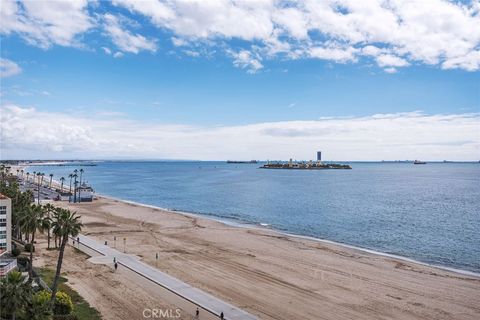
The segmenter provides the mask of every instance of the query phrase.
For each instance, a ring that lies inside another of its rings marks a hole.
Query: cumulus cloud
[[[241,60],[229,53],[233,51],[242,54],[256,52],[255,63],[258,67],[270,59],[294,59],[311,58],[342,63],[355,63],[370,59],[386,70],[417,64],[435,65],[443,69],[459,69],[475,71],[480,69],[480,7],[478,0],[467,2],[458,2],[443,0],[415,1],[391,0],[372,0],[368,1],[348,0],[261,1],[239,1],[167,0],[112,0],[113,5],[123,14],[129,14],[129,18],[143,23],[148,22],[159,30],[170,32],[168,36],[176,47],[186,47],[203,43],[233,57],[235,65],[243,68]],[[18,34],[30,43],[46,48],[52,45],[78,45],[78,36],[92,29],[99,30],[105,28],[107,36],[116,44],[121,51],[136,53],[142,50],[156,51],[155,41],[125,28],[116,16],[105,12],[101,2],[89,5],[88,0],[62,1],[24,1],[3,0],[1,13],[1,34]],[[191,51],[178,50],[186,55]],[[251,72],[256,68],[244,68]]]
[[[458,68],[470,71],[479,69],[478,55],[480,42],[480,21],[479,6],[477,1],[465,4],[449,2],[444,0],[419,1],[385,0],[362,1],[352,0],[310,0],[288,3],[272,1],[253,2],[249,1],[176,1],[156,2],[128,0],[120,0],[113,2],[118,6],[148,17],[157,27],[170,30],[175,34],[174,43],[185,43],[184,39],[208,40],[236,38],[251,42],[251,46],[259,47],[264,56],[285,52],[287,57],[294,58],[311,57],[338,62],[356,62],[358,56],[372,56],[381,67],[401,67],[416,62],[432,65],[440,65],[444,69]]]
[[[121,22],[119,18],[111,14],[105,14],[104,16],[105,24],[104,28],[107,33],[111,38],[113,43],[122,51],[136,54],[141,51],[144,50],[155,52],[157,48],[155,40],[149,39],[143,36],[138,34],[134,34],[127,30],[122,27]]]
[[[28,42],[43,48],[48,48],[53,45],[70,46],[79,46],[77,36],[85,32],[94,27],[94,20],[89,14],[87,8],[88,4],[88,0],[60,1],[29,1],[19,2],[12,0],[2,0],[0,26],[0,33],[10,35],[8,34],[17,33]]]
[[[0,75],[3,79],[3,77],[8,77],[16,75],[20,73],[21,73],[22,69],[14,62],[10,60],[2,58],[0,58]]]
[[[113,119],[109,117],[93,118],[79,115],[48,112],[13,105],[1,106],[1,153],[3,158],[35,158],[44,157],[73,158],[110,158],[123,157],[152,158],[199,159],[205,160],[234,158],[283,159],[293,158],[302,159],[312,159],[317,148],[323,150],[328,159],[343,160],[389,160],[418,158],[429,160],[477,160],[480,152],[480,140],[478,133],[480,114],[425,115],[420,112],[389,114],[379,114],[361,117],[341,118],[324,118],[314,121],[293,121],[258,123],[246,125],[209,127],[145,122],[129,120],[118,115]]]

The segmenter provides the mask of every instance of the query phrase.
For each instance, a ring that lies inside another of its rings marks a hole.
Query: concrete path
[[[114,256],[119,265],[121,265],[159,285],[184,299],[217,316],[223,311],[226,320],[253,320],[258,318],[211,295],[189,285],[140,261],[138,256],[123,253],[110,247],[99,243],[91,238],[81,235],[79,235],[81,247],[75,238],[75,247],[83,251],[82,248],[84,246],[102,255],[90,258],[92,263],[108,264],[112,265]]]

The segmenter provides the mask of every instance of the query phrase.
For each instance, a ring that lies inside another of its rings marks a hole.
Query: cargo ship
[[[227,163],[232,164],[255,164],[259,162],[257,160],[243,161],[231,160],[227,160]]]
[[[426,164],[426,162],[418,160],[416,160],[412,163],[415,164]]]

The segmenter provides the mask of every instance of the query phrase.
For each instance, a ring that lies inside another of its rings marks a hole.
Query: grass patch
[[[72,313],[76,315],[79,320],[101,320],[102,318],[100,313],[94,308],[90,306],[88,302],[84,300],[82,296],[77,292],[67,285],[68,279],[60,275],[58,290],[67,293],[71,298],[74,305],[74,309]],[[52,286],[55,275],[55,271],[51,269],[45,268],[36,268],[37,274],[44,280],[47,285]]]

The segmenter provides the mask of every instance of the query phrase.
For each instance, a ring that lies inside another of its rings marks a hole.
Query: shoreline
[[[461,319],[470,320],[477,319],[480,311],[477,306],[480,299],[480,280],[478,276],[436,267],[406,258],[394,256],[327,240],[291,234],[256,224],[246,224],[184,211],[166,210],[160,207],[117,198],[97,193],[98,200],[83,203],[53,202],[56,206],[78,212],[84,225],[82,234],[132,255],[139,257],[144,263],[264,320],[318,319],[320,313],[323,319],[397,319],[402,320]],[[100,297],[90,299],[92,306],[100,305],[103,316],[113,314],[113,308],[133,314],[143,307],[151,305],[150,298],[145,298],[133,305],[123,307],[128,301],[122,299],[122,304],[114,305],[109,300]],[[92,276],[90,266],[87,261],[84,269],[76,269],[74,277],[86,279],[85,289],[92,293],[103,290]],[[112,294],[117,294],[117,281],[106,280],[102,286],[113,287]],[[149,295],[147,288],[138,288],[138,296]],[[126,288],[134,288],[136,283],[125,282]],[[160,304],[166,303],[159,297]]]
[[[108,199],[147,208],[159,210],[174,214],[179,214],[184,216],[210,220],[216,222],[232,227],[248,229],[274,232],[280,235],[306,240],[333,245],[374,255],[391,258],[445,271],[453,272],[458,274],[480,278],[480,271],[478,272],[432,263],[424,262],[411,257],[399,255],[392,253],[384,252],[337,241],[305,235],[297,234],[274,228],[270,228],[268,223],[256,223],[244,221],[240,221],[233,218],[224,218],[211,215],[174,209],[153,205],[138,202],[119,198],[112,196],[99,193],[95,193],[94,197]],[[58,180],[52,178],[52,184],[60,188],[61,184]],[[28,166],[21,166],[20,169],[28,169]]]
[[[101,194],[96,194],[97,197],[121,202],[147,208],[161,210],[174,214],[178,214],[190,217],[205,219],[221,223],[231,227],[257,230],[274,232],[281,235],[306,240],[329,244],[370,254],[391,258],[424,266],[439,269],[443,271],[447,271],[469,276],[480,278],[480,272],[476,272],[468,270],[428,263],[405,256],[379,251],[374,249],[370,249],[357,246],[332,240],[297,234],[291,233],[277,229],[264,226],[262,224],[258,224],[245,222],[237,222],[233,219],[214,217],[205,214],[167,208],[114,197],[112,196]]]

